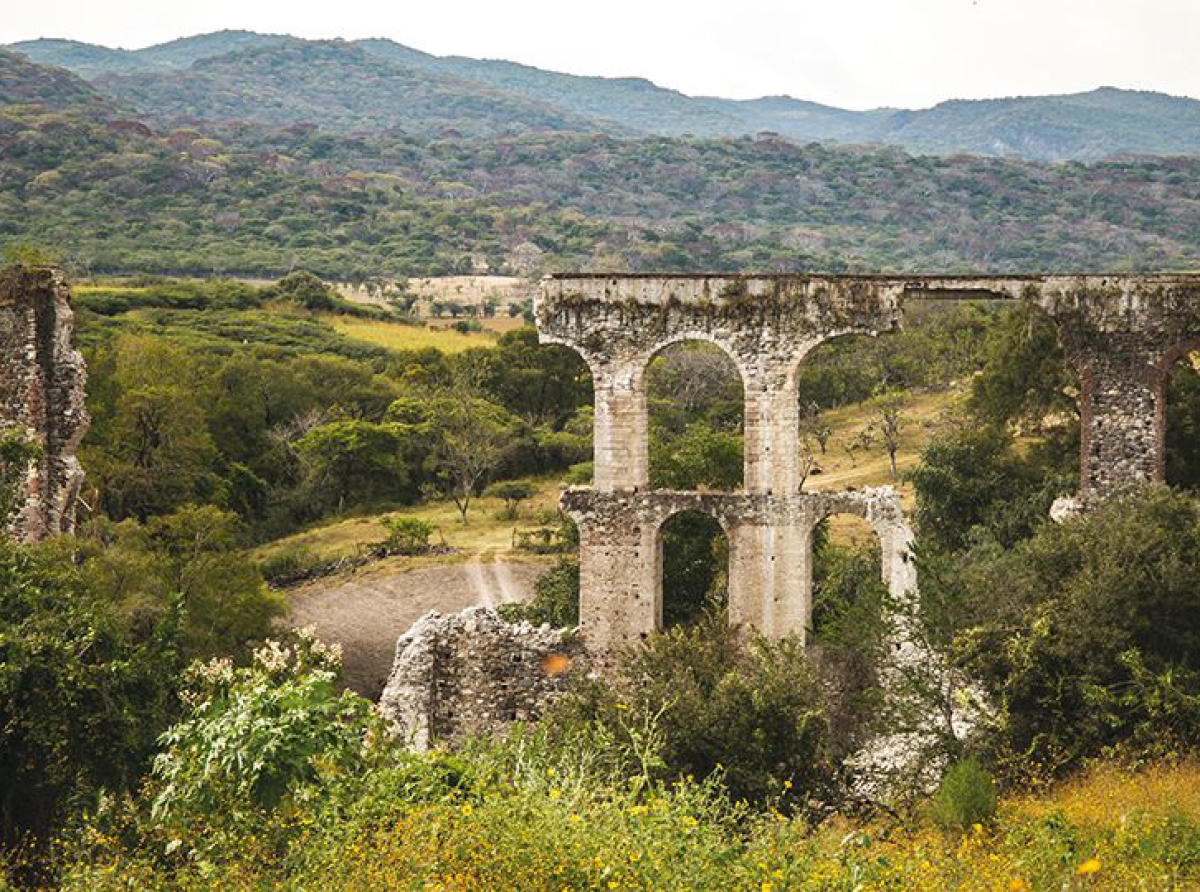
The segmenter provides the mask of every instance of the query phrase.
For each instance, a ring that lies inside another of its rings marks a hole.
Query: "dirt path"
[[[401,569],[394,572],[370,571],[349,576],[315,581],[290,591],[288,621],[295,627],[314,626],[321,639],[342,644],[346,686],[366,696],[377,699],[391,669],[396,639],[427,611],[454,612],[479,604],[495,607],[503,603],[526,599],[532,590],[533,582],[547,569],[545,564],[481,559],[477,554],[466,562]]]

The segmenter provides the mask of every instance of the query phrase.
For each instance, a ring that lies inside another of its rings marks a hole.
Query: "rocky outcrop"
[[[0,271],[0,426],[19,425],[42,448],[42,458],[26,478],[24,503],[13,523],[14,534],[28,542],[74,530],[76,498],[84,475],[75,453],[89,423],[85,403],[85,365],[79,352],[72,347],[73,318],[66,281],[59,271],[47,268],[16,267]]]
[[[393,732],[420,750],[436,742],[452,743],[470,736],[499,734],[513,722],[536,720],[546,706],[565,687],[568,671],[585,665],[583,648],[571,632],[523,623],[509,623],[488,607],[473,607],[455,614],[427,613],[398,640],[393,668],[380,700],[380,710]]]

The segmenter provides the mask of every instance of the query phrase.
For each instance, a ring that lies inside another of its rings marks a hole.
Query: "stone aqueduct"
[[[892,595],[901,597],[915,588],[910,529],[892,490],[801,492],[797,373],[806,356],[822,342],[847,334],[879,334],[901,328],[907,303],[922,299],[1005,299],[1032,302],[1056,320],[1065,349],[1081,373],[1081,502],[1085,504],[1142,483],[1164,478],[1164,387],[1171,365],[1186,351],[1200,346],[1200,275],[975,277],[570,275],[545,278],[535,312],[541,340],[574,348],[591,368],[595,389],[594,486],[566,491],[561,504],[579,525],[581,548],[581,628],[589,646],[600,652],[636,639],[662,626],[661,526],[683,509],[706,513],[720,521],[729,543],[729,621],[773,637],[805,633],[811,617],[811,532],[820,519],[839,512],[861,515],[872,525],[881,542],[884,576]],[[711,342],[727,352],[741,374],[744,390],[744,486],[737,492],[652,491],[648,487],[647,367],[657,352],[672,344],[691,340]]]

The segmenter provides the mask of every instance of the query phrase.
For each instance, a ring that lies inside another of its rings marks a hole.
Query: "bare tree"
[[[895,391],[885,391],[872,400],[873,417],[872,428],[879,436],[888,454],[891,473],[893,480],[897,477],[896,456],[900,447],[901,432],[906,423],[904,411],[908,402],[903,394]]]

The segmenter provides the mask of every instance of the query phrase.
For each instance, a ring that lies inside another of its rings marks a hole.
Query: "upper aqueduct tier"
[[[653,630],[661,613],[658,537],[662,521],[698,494],[648,493],[647,367],[658,350],[680,341],[703,340],[721,347],[739,368],[744,388],[744,491],[698,500],[697,505],[720,519],[730,539],[730,618],[773,635],[804,631],[809,619],[809,539],[812,525],[825,514],[831,494],[801,494],[797,370],[811,350],[829,339],[848,334],[878,334],[901,328],[908,302],[932,299],[1005,299],[1032,302],[1057,321],[1064,347],[1081,374],[1081,497],[1090,501],[1163,476],[1164,387],[1169,369],[1184,351],[1200,346],[1200,274],[983,277],[568,275],[544,278],[536,312],[542,342],[563,344],[579,352],[591,368],[595,392],[594,488],[569,492],[563,501],[581,527],[581,619],[588,638],[602,647]],[[883,494],[837,494],[843,509],[871,515],[884,547],[884,571],[895,591],[913,583],[906,568],[908,533],[898,509],[879,505]]]

